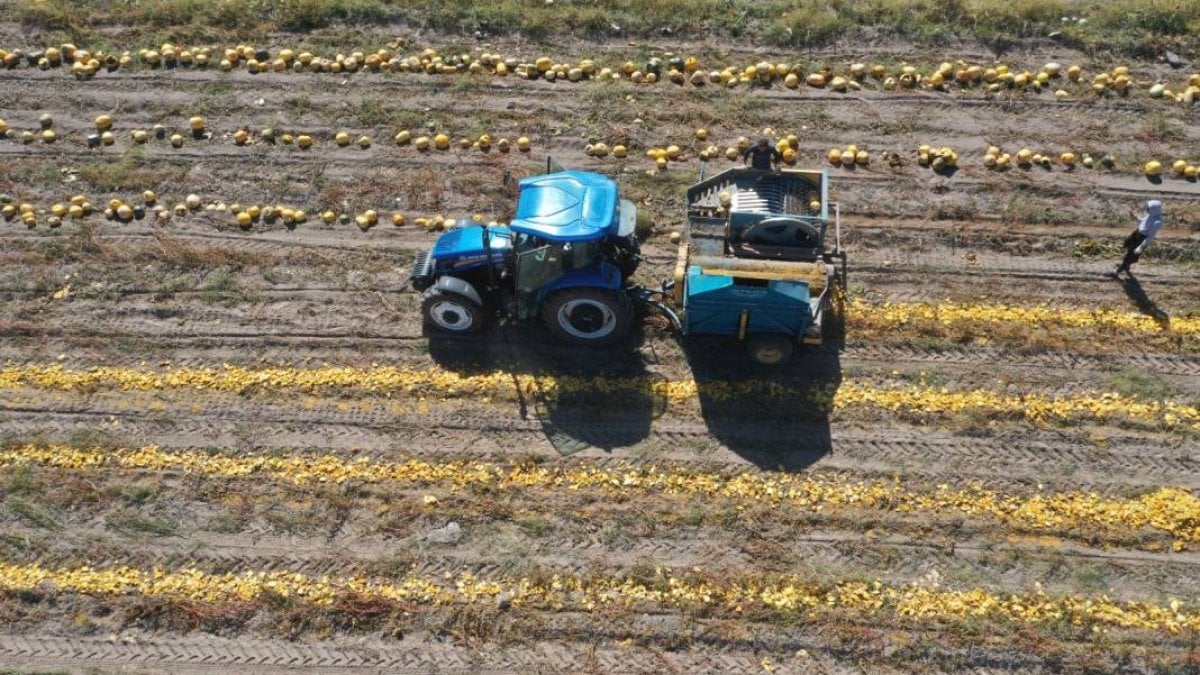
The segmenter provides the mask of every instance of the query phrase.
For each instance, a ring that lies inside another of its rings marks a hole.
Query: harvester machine
[[[821,345],[836,286],[845,282],[846,258],[841,246],[839,210],[828,201],[828,174],[819,170],[765,171],[735,167],[700,181],[687,190],[687,231],[680,244],[673,278],[664,284],[664,295],[672,301],[672,319],[684,335],[722,335],[743,342],[751,360],[772,366],[790,359],[798,344]]]

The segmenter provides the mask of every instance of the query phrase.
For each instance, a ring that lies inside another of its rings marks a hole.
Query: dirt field
[[[1149,159],[1200,159],[1196,108],[1148,98],[1142,89],[1127,97],[876,91],[547,82],[498,77],[129,69],[77,80],[65,69],[0,70],[0,116],[19,133],[49,113],[60,138],[52,144],[0,138],[0,191],[39,210],[37,227],[0,221],[0,670],[89,672],[594,673],[1197,672],[1200,581],[1200,184],[1174,176],[1151,182],[1139,170]],[[686,186],[697,179],[698,126],[723,150],[740,136],[797,134],[801,165],[828,167],[850,258],[844,335],[774,371],[750,366],[735,343],[680,343],[659,318],[646,318],[632,341],[588,352],[557,345],[540,327],[496,326],[474,341],[428,339],[407,276],[415,253],[436,239],[416,218],[508,217],[503,174],[537,173],[549,155],[567,167],[608,172],[655,222],[639,275],[647,284],[671,275]],[[670,49],[722,67],[767,59],[844,68],[853,61],[993,63],[993,55],[970,47],[935,53],[901,45],[792,54],[701,43],[574,43],[541,48],[500,40],[480,50],[610,66]],[[119,223],[97,214],[49,228],[49,208],[81,193],[101,209],[114,197],[141,205],[145,189],[170,209],[191,194],[227,208]],[[1164,199],[1168,226],[1127,281],[1106,278],[1144,200]],[[1114,156],[1114,169],[985,169],[987,146]],[[1016,70],[1080,63],[1090,75],[1117,65],[1041,44],[1004,55]],[[298,226],[261,222],[240,231],[228,205],[287,205],[309,214]],[[133,144],[131,129],[185,131],[192,115],[205,116],[212,139]],[[240,127],[315,135],[314,148],[233,141]],[[397,130],[451,135],[453,151],[425,153],[391,142]],[[920,144],[959,151],[959,170],[942,175],[916,165]],[[871,149],[872,164],[852,170],[828,166],[825,151],[852,143]],[[457,140],[530,137],[531,153],[459,150]],[[1130,63],[1137,81],[1186,82],[1186,73],[1151,61]],[[328,209],[353,216],[376,208],[381,223],[369,231],[317,218]],[[115,145],[89,149],[85,139],[97,115],[113,115]],[[693,155],[659,173],[644,150],[673,144]],[[455,37],[408,34],[404,55],[455,42]],[[629,159],[588,157],[586,143],[630,144]],[[0,46],[34,47],[18,25],[0,25]],[[340,51],[383,46],[389,37],[350,34]],[[370,149],[334,147],[338,130],[373,139]],[[264,48],[294,44],[285,33]]]

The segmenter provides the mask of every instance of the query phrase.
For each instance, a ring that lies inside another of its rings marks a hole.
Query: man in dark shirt
[[[758,170],[769,171],[778,166],[781,159],[780,153],[775,148],[770,145],[768,139],[762,138],[757,144],[746,149],[743,153],[743,163],[748,158],[752,157],[751,162],[752,168]]]

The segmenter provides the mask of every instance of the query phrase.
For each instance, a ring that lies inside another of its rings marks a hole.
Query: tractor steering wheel
[[[742,231],[740,239],[745,243],[784,246],[801,246],[816,247],[820,240],[820,233],[814,226],[801,220],[790,218],[768,218],[752,225]]]

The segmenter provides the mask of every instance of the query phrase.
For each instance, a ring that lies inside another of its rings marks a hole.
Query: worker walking
[[[1138,226],[1125,240],[1123,246],[1127,250],[1121,263],[1110,276],[1117,277],[1123,272],[1129,273],[1132,265],[1137,262],[1140,257],[1156,237],[1163,224],[1162,203],[1157,200],[1149,200],[1146,206],[1146,212]]]
[[[743,151],[743,163],[747,158],[751,158],[751,167],[757,170],[770,171],[778,167],[781,157],[777,149],[771,146],[767,138],[762,138],[757,144],[750,147]]]

